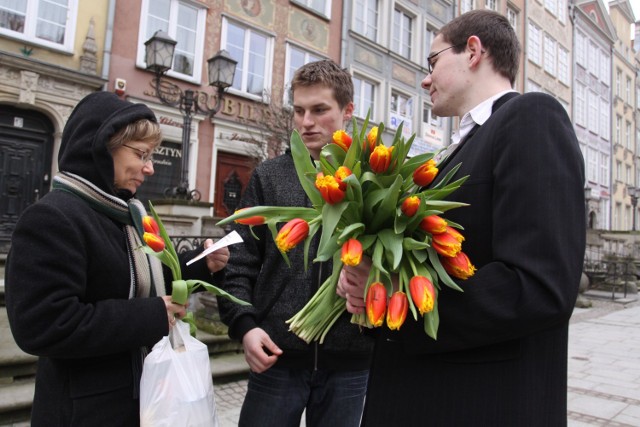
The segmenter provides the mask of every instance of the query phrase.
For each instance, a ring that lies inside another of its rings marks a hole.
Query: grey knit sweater
[[[361,331],[358,326],[350,323],[350,314],[345,312],[332,328],[323,344],[307,344],[288,329],[286,321],[305,305],[331,271],[331,263],[313,263],[305,272],[302,244],[288,253],[291,267],[286,264],[266,226],[253,227],[259,241],[252,236],[248,226],[233,224],[233,228],[243,237],[244,243],[230,246],[231,256],[226,271],[224,289],[243,300],[251,302],[253,306],[239,306],[223,299],[218,299],[222,321],[229,326],[229,336],[241,341],[245,333],[259,325],[283,351],[276,365],[299,368],[356,369],[368,369],[373,340]],[[240,207],[259,206],[310,206],[310,202],[298,181],[291,153],[287,152],[279,157],[262,162],[255,170],[240,202]],[[310,246],[309,259],[315,259],[319,234],[315,236],[316,241]]]

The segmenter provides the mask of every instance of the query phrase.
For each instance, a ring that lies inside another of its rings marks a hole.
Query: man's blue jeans
[[[368,370],[358,371],[311,370],[279,368],[273,367],[260,374],[251,372],[248,383],[248,389],[240,414],[239,427],[299,427],[302,414],[306,408],[306,427],[356,427],[360,425],[368,377]]]

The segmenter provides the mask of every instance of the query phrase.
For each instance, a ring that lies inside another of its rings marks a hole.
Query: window
[[[0,34],[16,38],[40,45],[72,52],[75,35],[76,19],[78,4],[77,0],[2,0],[0,4]]]
[[[392,46],[392,50],[396,52],[407,59],[411,59],[412,29],[413,21],[411,16],[408,15],[401,10],[395,9],[393,17],[393,27]]]
[[[610,58],[605,51],[601,51],[600,60],[600,80],[608,86],[610,85],[611,77]]]
[[[589,89],[588,94],[588,127],[591,132],[597,134],[599,130],[599,114],[598,116],[599,108],[598,95]]]
[[[563,24],[567,23],[566,22],[566,4],[565,0],[557,0],[557,12],[558,20]]]
[[[197,7],[190,3],[177,0],[143,0],[142,6],[143,14],[143,21],[141,25],[141,35],[139,39],[141,44],[138,50],[138,64],[144,67],[144,42],[153,36],[156,31],[160,30],[164,31],[177,42],[174,53],[172,68],[168,73],[173,76],[200,83],[203,64],[203,47],[206,13],[206,8]]]
[[[586,161],[587,163],[587,169],[586,171],[588,180],[594,182],[596,181],[598,168],[597,167],[597,154],[593,148],[589,147],[587,153],[588,153]]]
[[[352,78],[354,85],[354,102],[355,106],[354,111],[354,115],[363,118],[365,117],[370,110],[370,119],[373,120],[375,116],[375,96],[376,84],[364,78],[354,75]]]
[[[544,68],[546,72],[553,76],[556,76],[556,41],[549,35],[545,33],[544,40]]]
[[[460,13],[462,14],[475,9],[475,0],[461,0],[461,9]]]
[[[558,45],[558,79],[563,83],[568,86],[570,84],[569,71],[569,51]]]
[[[616,68],[616,72],[615,89],[615,95],[619,97],[621,97],[621,89],[622,71],[618,68]]]
[[[577,31],[576,40],[575,39],[576,47],[575,45],[576,51],[576,62],[581,65],[585,68],[587,67],[586,56],[586,44],[587,40],[585,35],[579,31]]]
[[[316,61],[321,59],[321,57],[290,44],[287,44],[287,52],[285,74],[285,81],[286,83],[284,93],[283,105],[288,105],[290,101],[290,84],[296,70],[307,63]]]
[[[486,0],[485,8],[488,9],[495,11],[498,11],[498,0]]]
[[[589,71],[592,75],[599,76],[599,50],[595,44],[589,41],[589,47],[587,51],[588,66],[587,67]]]
[[[413,132],[413,98],[407,95],[394,91],[391,93],[391,100],[389,108],[390,118],[388,127],[391,129],[397,129],[401,123],[404,123],[402,128],[403,134],[407,139]]]
[[[269,88],[269,84],[271,80],[272,60],[271,61],[272,39],[251,28],[242,26],[223,18],[222,43],[222,48],[226,49],[238,62],[232,88],[257,97],[262,97]]]
[[[616,115],[616,125],[614,137],[614,141],[612,141],[616,144],[620,144],[621,140],[621,139],[622,117],[620,115]]]
[[[608,155],[604,153],[600,153],[600,184],[606,187],[607,186],[609,185],[609,157]]]
[[[353,5],[354,26],[354,30],[358,33],[373,41],[377,41],[378,15],[378,0],[356,0]]]
[[[617,181],[621,181],[621,175],[622,165],[621,161],[617,160],[616,163],[616,172],[615,170],[616,175],[616,179]]]
[[[431,53],[430,51],[430,47],[433,41],[433,40],[436,36],[436,30],[428,26],[427,27],[425,31],[425,40],[424,44],[425,48],[424,50],[425,52],[424,64],[428,64],[428,57]]]
[[[611,123],[610,118],[610,105],[608,101],[600,97],[600,136],[604,139],[608,141],[610,137],[610,127]]]
[[[430,105],[424,102],[423,107],[423,125],[434,126],[439,128],[442,127],[442,119],[434,114],[433,113]]]
[[[541,29],[531,22],[529,22],[529,27],[528,42],[529,46],[528,55],[528,59],[533,62],[540,65],[542,61],[541,56]]]
[[[331,0],[295,0],[296,2],[301,4],[327,17],[330,17],[331,5]]]
[[[542,92],[542,89],[540,85],[530,80],[528,80],[526,86],[526,92]]]
[[[544,0],[544,5],[546,9],[554,15],[558,14],[557,13],[557,0]]]
[[[633,105],[631,97],[632,92],[631,87],[632,83],[630,78],[628,76],[626,79],[625,95],[626,97],[625,98],[626,102],[630,105]]]
[[[518,28],[518,13],[513,9],[509,7],[507,9],[507,15],[506,15],[509,22],[513,29],[517,32]]]
[[[585,99],[586,87],[581,83],[576,81],[575,88],[575,115],[574,119],[577,124],[583,127],[586,127],[586,97]]]
[[[626,121],[626,125],[625,130],[626,131],[625,136],[625,147],[631,150],[632,148],[631,140],[632,132],[631,123],[628,121]]]

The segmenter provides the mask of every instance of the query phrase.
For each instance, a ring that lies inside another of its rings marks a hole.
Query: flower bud
[[[338,130],[333,133],[332,139],[335,144],[341,147],[345,151],[347,151],[351,145],[352,141],[352,138],[343,130]]]
[[[281,252],[285,253],[289,251],[301,242],[308,236],[309,230],[309,226],[307,222],[299,218],[295,218],[286,223],[280,230],[276,236],[276,245]]]
[[[430,280],[423,276],[415,276],[410,279],[409,288],[411,297],[414,304],[420,313],[422,315],[433,310],[434,304],[436,297],[434,286]]]
[[[436,163],[434,159],[431,159],[423,164],[417,167],[413,173],[413,180],[415,184],[421,187],[429,186],[436,176],[438,172],[438,168],[436,167]]]
[[[266,217],[262,216],[250,216],[252,217],[241,218],[234,221],[235,222],[239,224],[247,225],[251,226],[260,225],[264,224],[266,220]],[[247,208],[243,208],[235,211],[235,213],[238,213],[244,210],[249,209]]]
[[[373,152],[377,142],[378,134],[378,127],[376,126],[369,131],[366,137],[366,140],[368,144],[369,150],[371,152]],[[365,148],[364,146],[363,149]]]
[[[476,268],[472,264],[468,257],[464,252],[460,251],[456,256],[452,257],[441,257],[440,260],[445,270],[449,274],[454,277],[465,280],[474,275]]]
[[[406,318],[408,310],[408,302],[406,294],[403,292],[397,291],[390,297],[386,320],[388,328],[392,330],[398,330],[404,322]]]
[[[315,185],[318,190],[319,190],[322,197],[327,203],[332,205],[339,202],[343,200],[346,194],[344,190],[340,189],[340,185],[334,176],[328,175],[325,176],[323,173],[318,173],[316,178]]]
[[[357,239],[351,238],[345,242],[342,246],[341,257],[341,261],[346,265],[353,266],[357,266],[360,262],[362,258],[362,245]]]
[[[392,152],[395,147],[387,147],[381,144],[376,146],[370,156],[369,161],[371,169],[376,173],[382,173],[386,172],[389,168],[391,162]]]
[[[143,216],[142,221],[144,231],[150,233],[157,235],[159,235],[160,234],[159,227],[157,223],[153,217],[151,216],[145,215],[147,216]]]
[[[338,183],[341,190],[346,191],[347,185],[343,180],[347,178],[348,176],[352,175],[352,171],[348,168],[344,166],[340,166],[336,171],[334,175],[335,178]]]
[[[155,252],[162,252],[165,247],[165,243],[163,239],[159,235],[149,232],[144,232],[143,239],[148,246]]]
[[[430,215],[425,217],[420,221],[419,227],[423,230],[433,235],[443,233],[447,230],[447,225],[446,221],[442,218],[436,215]]]
[[[432,246],[436,251],[440,255],[448,257],[455,257],[461,250],[461,243],[455,235],[447,231],[447,232],[432,235]]]
[[[387,298],[387,292],[385,286],[379,282],[375,282],[370,285],[367,292],[365,304],[366,311],[369,322],[375,327],[380,327],[383,323],[386,310]]]
[[[411,196],[406,198],[403,202],[401,206],[401,210],[404,215],[408,217],[411,217],[415,215],[420,205],[420,198],[417,196]]]

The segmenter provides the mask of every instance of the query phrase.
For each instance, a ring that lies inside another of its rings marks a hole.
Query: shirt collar
[[[456,131],[452,137],[452,143],[458,144],[472,130],[475,125],[483,125],[488,120],[491,115],[494,102],[507,93],[516,91],[512,90],[505,90],[494,95],[488,98],[463,115],[461,119],[458,131]]]

